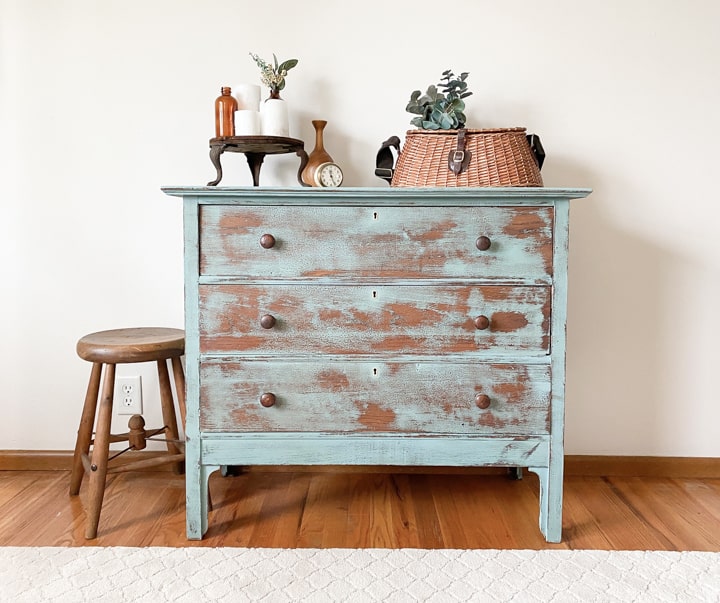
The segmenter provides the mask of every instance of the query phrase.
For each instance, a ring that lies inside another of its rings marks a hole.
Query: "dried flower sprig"
[[[273,55],[274,66],[270,64],[255,54],[249,53],[260,69],[261,71],[261,82],[265,85],[273,92],[277,92],[284,89],[285,85],[285,79],[289,70],[298,64],[298,59],[290,59],[278,64],[277,56]]]

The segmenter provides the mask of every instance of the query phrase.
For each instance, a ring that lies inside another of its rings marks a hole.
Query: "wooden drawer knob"
[[[260,324],[263,329],[270,329],[274,327],[276,323],[275,317],[269,314],[267,314],[262,316],[260,320]]]
[[[274,406],[276,402],[276,396],[272,393],[267,392],[262,394],[260,398],[260,402],[262,406],[268,408]]]
[[[479,236],[476,241],[476,245],[477,249],[481,251],[485,251],[489,249],[491,245],[491,241],[489,237],[485,236]]]
[[[487,409],[490,405],[491,401],[489,396],[485,394],[477,394],[475,398],[475,402],[477,407],[481,409]]]
[[[260,244],[263,248],[268,249],[272,248],[276,244],[276,240],[274,236],[270,234],[263,234],[260,239]]]
[[[480,330],[484,330],[488,328],[490,324],[490,320],[485,315],[480,315],[473,320],[476,329]]]

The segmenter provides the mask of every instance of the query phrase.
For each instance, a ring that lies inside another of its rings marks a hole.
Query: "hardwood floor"
[[[566,477],[562,544],[546,544],[538,529],[538,480],[532,473],[515,482],[504,475],[468,473],[376,473],[327,470],[316,472],[253,469],[236,477],[212,476],[210,484],[213,502],[208,533],[202,542],[185,539],[184,478],[165,471],[116,474],[110,477],[100,520],[98,539],[85,541],[83,500],[86,495],[86,479],[79,498],[68,496],[69,471],[0,471],[0,546],[189,546],[363,548],[459,548],[667,550],[720,551],[720,479],[686,479],[622,477]]]

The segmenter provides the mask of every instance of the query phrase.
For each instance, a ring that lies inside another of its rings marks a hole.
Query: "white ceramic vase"
[[[289,137],[289,117],[287,105],[285,99],[275,98],[270,98],[261,103],[260,110],[261,134],[265,136],[270,136]]]

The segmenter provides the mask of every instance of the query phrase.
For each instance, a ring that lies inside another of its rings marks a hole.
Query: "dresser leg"
[[[202,535],[206,534],[208,527],[208,516],[211,505],[209,486],[209,478],[212,473],[220,469],[220,466],[213,466],[201,465],[201,491],[200,495],[201,507],[201,521]]]
[[[561,538],[561,511],[557,509],[552,509],[550,503],[551,496],[549,478],[549,469],[546,467],[528,467],[528,470],[538,475],[540,489],[539,512],[539,527],[547,542],[560,542]]]
[[[554,475],[550,468],[544,467],[528,467],[528,470],[537,474],[539,479],[540,489],[540,504],[539,523],[540,529],[548,542],[557,543],[561,542],[562,530],[562,472],[558,475]]]
[[[515,480],[522,480],[523,476],[523,471],[522,467],[510,467],[508,470],[508,475],[510,479]]]
[[[217,466],[200,465],[199,470],[193,469],[186,471],[186,481],[188,492],[186,510],[186,520],[187,538],[190,540],[201,540],[208,528],[208,515],[210,507],[209,484],[209,477],[215,471],[221,468]],[[192,506],[189,501],[193,502]]]

